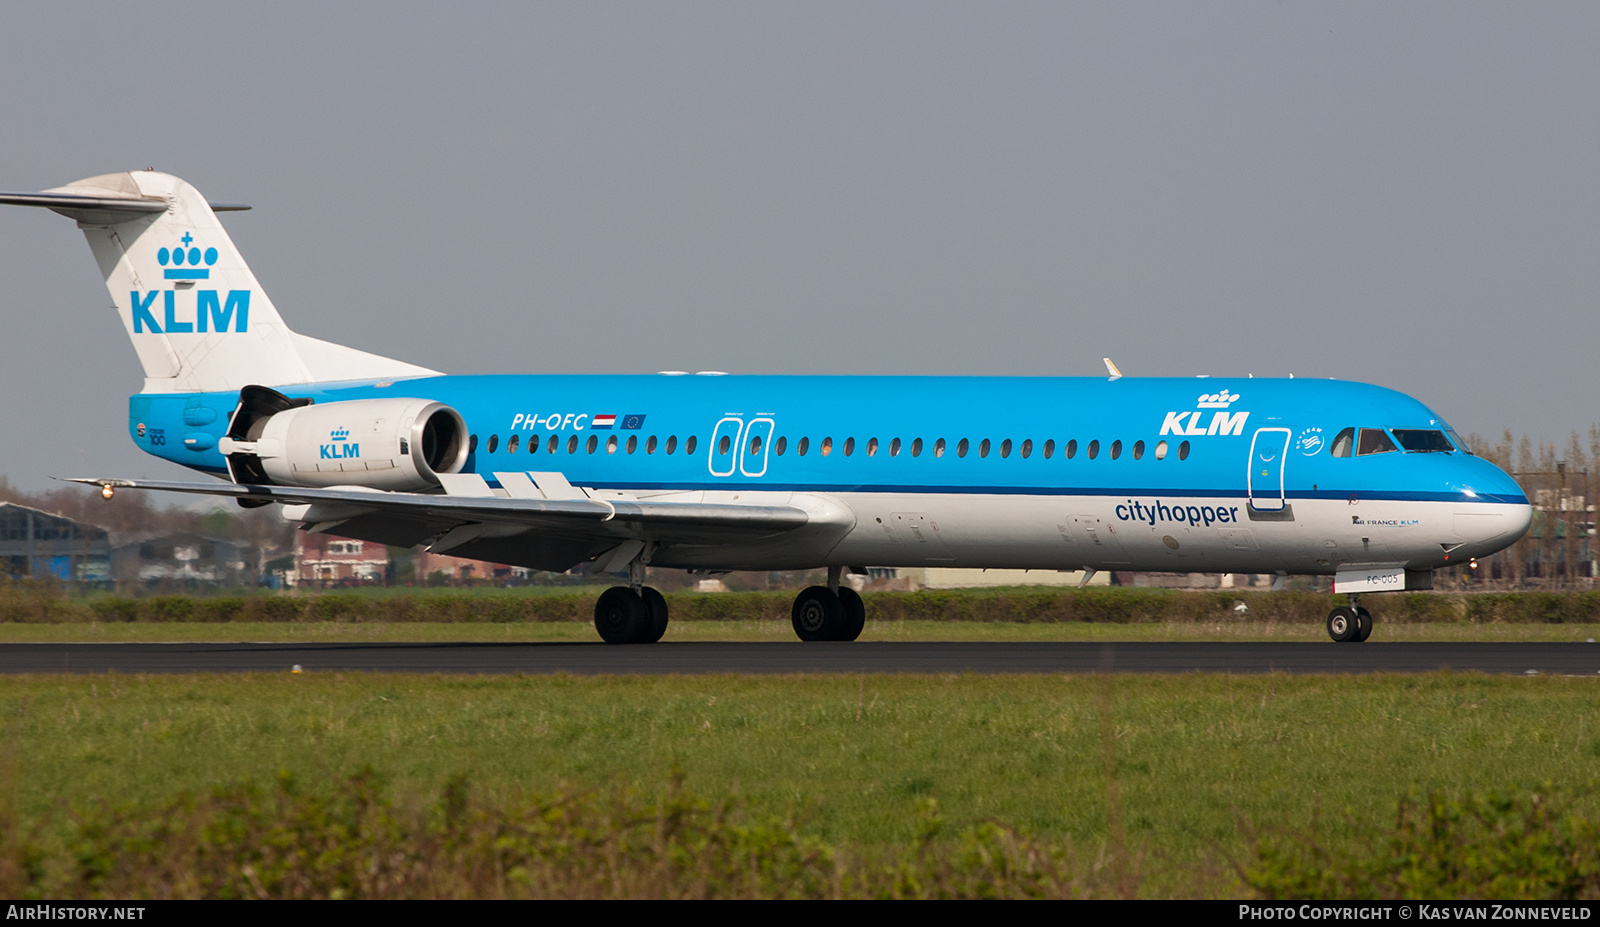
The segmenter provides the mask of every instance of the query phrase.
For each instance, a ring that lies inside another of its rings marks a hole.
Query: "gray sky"
[[[9,5],[0,28],[0,190],[38,190],[95,174],[151,165],[186,178],[213,200],[251,202],[256,211],[224,217],[233,238],[288,322],[302,332],[454,372],[634,372],[673,369],[792,373],[1096,375],[1108,354],[1130,375],[1331,375],[1393,386],[1430,403],[1464,432],[1512,430],[1558,441],[1598,420],[1595,311],[1600,289],[1600,6],[1592,3],[1072,3],[269,4],[230,7],[173,3]],[[85,243],[69,219],[10,206],[0,211],[2,472],[29,489],[57,474],[176,476],[183,471],[139,454],[125,435],[125,399],[141,377]]]

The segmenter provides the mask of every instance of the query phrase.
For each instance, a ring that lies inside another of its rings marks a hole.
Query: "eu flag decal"
[[[623,416],[621,430],[638,430],[642,429],[645,419],[645,414],[631,414]]]
[[[613,428],[616,418],[616,414],[597,414],[593,416],[591,426],[593,429],[606,430]]]

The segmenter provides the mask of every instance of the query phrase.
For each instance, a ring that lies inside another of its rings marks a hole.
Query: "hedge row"
[[[342,594],[218,597],[174,596],[76,599],[9,590],[0,592],[0,622],[27,623],[118,622],[314,622],[461,623],[587,622],[591,620],[595,592],[522,597],[483,597],[445,593],[373,597]],[[1084,622],[1119,623],[1172,622],[1191,623],[1320,622],[1341,597],[1299,592],[1196,592],[1132,589],[1089,589],[998,592],[929,591],[872,593],[866,596],[870,618],[875,621],[908,620],[1029,623]],[[1600,621],[1600,592],[1547,593],[1528,592],[1468,594],[1412,593],[1369,598],[1388,622],[1563,623]],[[789,620],[792,594],[785,591],[711,594],[681,593],[668,594],[673,619],[682,621]]]

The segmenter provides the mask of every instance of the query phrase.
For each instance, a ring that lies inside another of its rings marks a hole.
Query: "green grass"
[[[1397,798],[1409,790],[1473,791],[1552,782],[1572,794],[1579,812],[1600,813],[1600,797],[1592,788],[1600,752],[1600,683],[1593,679],[1496,677],[1445,673],[1420,676],[1302,677],[793,676],[789,677],[428,677],[367,674],[99,677],[18,676],[0,679],[1,756],[9,757],[18,810],[25,820],[67,805],[160,801],[181,791],[237,780],[265,781],[286,768],[308,783],[331,782],[371,766],[403,792],[433,795],[450,776],[464,772],[489,797],[558,787],[661,786],[676,765],[698,795],[739,794],[759,817],[802,808],[806,830],[827,841],[865,848],[904,846],[915,838],[920,808],[935,798],[952,827],[990,819],[1094,852],[1107,844],[1117,806],[1131,846],[1141,849],[1144,894],[1238,894],[1229,863],[1250,851],[1240,822],[1269,827],[1321,815],[1321,840],[1336,847],[1356,830],[1390,824]]]
[[[33,624],[0,622],[0,643],[39,642],[275,642],[598,641],[598,636],[589,622],[246,622],[219,623],[162,622]],[[1033,623],[938,621],[867,622],[862,641],[1328,641],[1321,623],[1230,622],[1223,624],[1176,622],[1121,624],[1079,622]],[[1580,641],[1600,637],[1600,624],[1541,624],[1387,623],[1380,620],[1371,644],[1398,641]],[[670,626],[666,641],[770,641],[799,643],[788,620],[736,620],[732,621],[679,621]]]

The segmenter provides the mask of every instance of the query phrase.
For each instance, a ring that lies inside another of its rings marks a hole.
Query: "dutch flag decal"
[[[615,423],[616,418],[616,414],[597,414],[593,416],[591,428],[596,429],[604,429],[608,430],[613,428]]]

